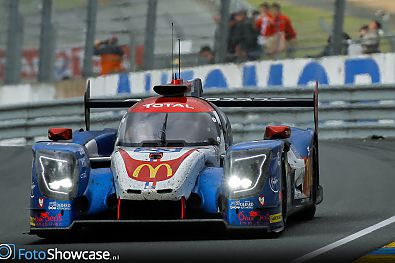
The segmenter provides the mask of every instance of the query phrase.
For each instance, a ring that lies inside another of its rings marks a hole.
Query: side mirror
[[[264,139],[284,139],[289,138],[291,134],[291,130],[289,126],[273,126],[269,125],[271,126],[267,126],[265,132]]]
[[[72,139],[72,129],[70,128],[49,128],[48,133],[48,138],[53,141],[65,140],[69,140]]]

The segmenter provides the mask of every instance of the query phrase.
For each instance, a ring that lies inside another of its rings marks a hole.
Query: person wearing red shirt
[[[265,2],[260,5],[260,15],[255,22],[255,26],[256,28],[260,33],[260,35],[258,39],[258,44],[262,46],[263,56],[265,53],[271,53],[273,48],[273,43],[275,31],[273,19],[272,15],[270,12],[270,5],[266,2]]]
[[[274,56],[275,55],[285,50],[287,51],[287,56],[290,56],[294,49],[296,38],[296,33],[292,25],[291,20],[287,16],[282,14],[281,11],[280,5],[276,3],[273,3],[271,9],[273,19],[275,35],[275,42],[273,52]]]

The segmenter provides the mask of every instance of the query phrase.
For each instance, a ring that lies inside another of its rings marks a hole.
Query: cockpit
[[[155,147],[159,146],[166,147],[200,146],[219,145],[221,140],[219,124],[213,112],[128,112],[123,118],[119,127],[117,145],[128,147]]]

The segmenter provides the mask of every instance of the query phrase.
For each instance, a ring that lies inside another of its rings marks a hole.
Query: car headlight
[[[65,152],[43,151],[36,151],[36,167],[39,187],[43,195],[44,195],[50,198],[64,200],[69,200],[77,196],[79,171],[76,159],[73,154]]]
[[[252,195],[261,190],[267,177],[267,168],[269,164],[271,150],[253,149],[255,150],[247,150],[233,151],[227,154],[225,161],[225,178],[227,187],[230,191],[231,194],[241,196]]]
[[[238,176],[234,175],[230,178],[229,179],[228,184],[231,189],[247,189],[251,187],[252,186],[252,182],[250,179],[246,178],[239,178]]]

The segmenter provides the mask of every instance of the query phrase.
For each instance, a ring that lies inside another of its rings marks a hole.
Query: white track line
[[[304,256],[298,258],[292,261],[292,263],[299,263],[307,261],[317,256],[327,252],[338,247],[368,234],[374,231],[384,227],[391,224],[395,222],[395,216],[393,216],[389,218],[376,224],[366,228],[346,237],[335,242],[327,245],[321,248],[304,255]]]

